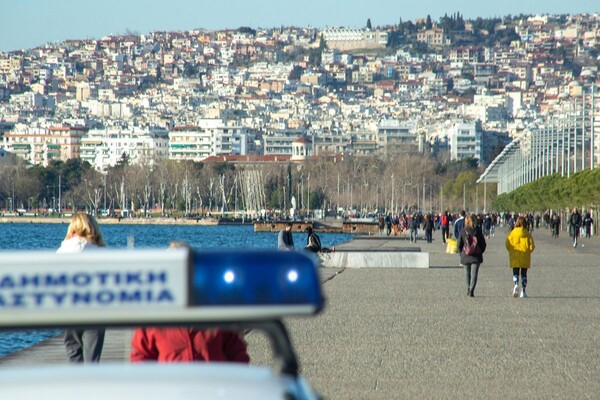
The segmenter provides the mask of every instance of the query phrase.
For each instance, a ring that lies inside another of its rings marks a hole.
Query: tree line
[[[294,204],[300,215],[314,214],[314,210],[333,212],[342,209],[349,213],[364,214],[391,211],[397,213],[415,210],[428,211],[446,209],[452,210],[484,208],[484,186],[474,184],[479,174],[476,160],[445,161],[414,154],[390,153],[382,155],[331,157],[319,157],[303,163],[271,163],[248,165],[223,162],[202,162],[163,160],[147,166],[130,165],[126,157],[105,172],[96,171],[86,162],[76,159],[65,161],[53,161],[47,166],[30,166],[18,159],[0,165],[0,206],[6,213],[21,209],[42,213],[80,209],[100,216],[102,210],[128,210],[140,216],[158,215],[200,215],[226,213],[245,209],[253,218],[268,210],[273,213],[287,214]],[[486,187],[488,209],[495,194],[495,184]]]

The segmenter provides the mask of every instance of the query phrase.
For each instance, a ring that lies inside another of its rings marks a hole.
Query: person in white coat
[[[71,220],[65,238],[62,242],[60,247],[57,251],[58,254],[68,254],[77,253],[91,249],[105,247],[105,243],[96,220],[91,216],[85,213],[76,213]],[[72,363],[93,362],[99,362],[104,341],[105,329],[99,329],[89,330],[67,329],[64,334],[64,343],[67,355],[67,360]]]

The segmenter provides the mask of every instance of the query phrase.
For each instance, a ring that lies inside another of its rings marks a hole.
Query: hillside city
[[[370,19],[363,29],[282,27],[267,29],[243,27],[218,31],[197,30],[170,32],[131,33],[94,39],[74,39],[30,49],[0,53],[0,159],[19,158],[32,165],[48,166],[54,161],[78,158],[102,172],[126,159],[130,164],[152,165],[159,160],[254,162],[299,162],[316,157],[344,157],[386,153],[433,154],[448,160],[474,159],[484,169],[508,144],[526,134],[532,126],[575,108],[591,94],[594,113],[593,93],[600,63],[600,15],[527,15],[490,19],[464,20],[458,12],[433,23],[429,17],[388,26],[372,26]]]

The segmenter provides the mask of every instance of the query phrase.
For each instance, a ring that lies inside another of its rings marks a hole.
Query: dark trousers
[[[443,225],[441,229],[442,233],[442,237],[443,243],[446,243],[446,238],[447,240],[449,232],[449,228],[448,226],[444,227]]]
[[[518,284],[519,280],[519,273],[521,277],[521,280],[522,288],[526,288],[527,284],[527,273],[528,269],[526,268],[513,268],[513,282],[514,284]]]
[[[67,361],[72,363],[93,362],[99,362],[102,350],[105,333],[105,329],[99,330],[65,330],[64,339],[64,343],[67,355]]]
[[[471,293],[474,292],[475,287],[476,287],[478,276],[478,272],[480,265],[480,263],[471,263],[473,264],[468,264],[464,265],[464,266],[467,288]]]

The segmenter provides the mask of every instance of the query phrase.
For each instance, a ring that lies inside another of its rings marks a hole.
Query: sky
[[[371,20],[373,27],[430,16],[434,22],[445,14],[461,13],[465,19],[524,14],[563,14],[600,13],[600,0],[424,0],[420,1],[390,0],[211,0],[0,0],[0,51],[9,51],[37,47],[49,42],[58,42],[68,39],[98,39],[104,36],[131,33],[145,34],[154,31],[180,31],[201,28],[212,30],[241,27],[262,28],[285,26],[298,26],[323,28],[337,26],[361,28],[366,26],[367,19]]]

